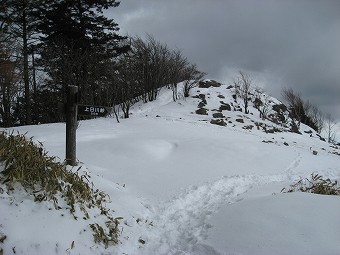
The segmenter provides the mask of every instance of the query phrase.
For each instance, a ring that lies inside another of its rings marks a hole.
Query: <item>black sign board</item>
[[[104,117],[108,114],[110,113],[112,108],[108,107],[101,106],[87,105],[78,105],[78,115],[81,116]]]

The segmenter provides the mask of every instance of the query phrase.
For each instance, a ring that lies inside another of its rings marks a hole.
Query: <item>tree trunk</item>
[[[26,116],[25,121],[27,126],[31,124],[31,107],[30,96],[29,77],[28,56],[28,40],[27,29],[28,23],[27,25],[26,6],[26,0],[24,0],[23,3],[23,11],[22,18],[23,24],[22,22],[23,28],[22,38],[23,40],[23,61],[24,75],[23,73],[24,78],[24,82],[25,100],[25,110]]]

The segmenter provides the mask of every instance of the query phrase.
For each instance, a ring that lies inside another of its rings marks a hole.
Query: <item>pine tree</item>
[[[29,66],[29,46],[33,43],[36,32],[36,26],[37,22],[35,13],[40,2],[32,0],[5,0],[0,2],[4,10],[0,17],[2,21],[2,26],[5,24],[3,32],[7,34],[7,37],[14,38],[18,41],[21,48],[21,55],[22,59],[20,67],[22,70],[22,79],[24,86],[25,108],[25,124],[31,124],[31,102],[30,89]]]
[[[103,15],[103,10],[113,7],[117,7],[120,4],[114,0],[65,0],[53,1],[49,0],[45,2],[44,10],[41,11],[39,30],[43,35],[42,39],[43,43],[41,54],[45,70],[51,78],[50,85],[57,89],[61,92],[61,97],[63,97],[68,85],[75,85],[79,87],[82,92],[83,100],[87,100],[87,103],[103,103],[97,102],[101,97],[102,84],[105,84],[105,70],[113,67],[114,58],[129,48],[120,45],[124,37],[117,34],[119,29],[117,23]]]

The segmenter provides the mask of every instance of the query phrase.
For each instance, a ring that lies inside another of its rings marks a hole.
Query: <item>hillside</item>
[[[146,104],[138,103],[131,109],[130,117],[117,123],[113,117],[81,121],[77,133],[77,156],[83,171],[87,173],[95,188],[102,190],[109,195],[111,201],[106,204],[114,216],[123,218],[120,222],[120,244],[106,248],[102,244],[94,243],[88,224],[105,220],[96,212],[92,212],[89,219],[79,217],[76,221],[65,207],[55,211],[50,201],[36,202],[20,187],[11,192],[6,192],[5,184],[0,185],[0,234],[7,237],[0,244],[5,254],[211,254],[323,254],[334,255],[339,253],[340,219],[340,196],[327,196],[308,193],[279,193],[282,189],[303,178],[309,178],[313,172],[333,180],[340,180],[340,149],[321,140],[315,131],[301,123],[300,134],[291,132],[289,113],[273,105],[282,105],[278,100],[265,95],[252,93],[268,105],[268,120],[260,118],[259,110],[250,103],[249,114],[244,114],[241,100],[235,101],[233,87],[215,85],[193,89],[189,98],[180,97],[174,103],[171,90],[163,87],[157,100]],[[65,123],[14,128],[15,130],[42,143],[50,155],[55,155],[62,161],[65,156]]]

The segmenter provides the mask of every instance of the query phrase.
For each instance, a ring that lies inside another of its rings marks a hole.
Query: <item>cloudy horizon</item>
[[[109,11],[109,16],[119,24],[120,34],[143,37],[148,34],[173,49],[180,49],[187,59],[197,65],[199,69],[207,74],[206,78],[214,79],[228,83],[237,75],[237,71],[241,70],[249,73],[253,79],[254,85],[261,86],[270,94],[280,99],[282,88],[292,88],[301,95],[303,99],[309,100],[324,112],[329,113],[340,123],[340,1],[336,0],[222,0],[207,1],[199,0],[171,1],[157,0],[122,0],[120,6]]]

